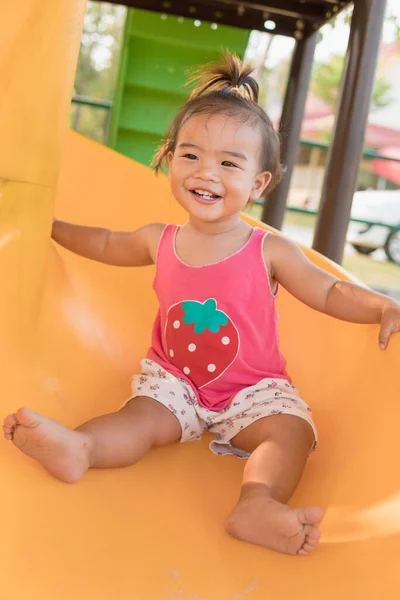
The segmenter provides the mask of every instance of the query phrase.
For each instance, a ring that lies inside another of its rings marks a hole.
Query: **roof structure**
[[[351,2],[350,0],[191,0],[110,0],[110,2],[147,10],[219,24],[253,30],[267,31],[271,33],[293,37],[299,40],[315,31],[333,18]]]

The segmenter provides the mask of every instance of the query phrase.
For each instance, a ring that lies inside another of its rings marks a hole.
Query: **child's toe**
[[[321,536],[321,532],[315,527],[309,527],[306,534],[307,538],[307,542],[310,544],[315,545],[319,542]]]
[[[311,531],[311,526],[315,525],[321,521],[323,517],[323,510],[318,507],[311,506],[304,508],[298,510],[299,518],[300,522],[304,523]]]
[[[311,552],[315,547],[315,545],[312,545],[306,542],[307,543],[304,543],[301,549],[302,550],[303,550],[307,553]]]
[[[17,427],[18,423],[17,418],[15,414],[9,414],[4,420],[3,426],[4,438],[8,440],[12,440],[15,429]]]
[[[304,541],[302,545],[298,550],[297,554],[304,555],[308,554],[314,550],[318,543],[321,535],[319,530],[315,527],[307,524],[304,528],[305,538],[304,536]]]
[[[17,418],[15,413],[11,413],[13,414],[10,414],[4,419],[3,428],[6,432],[6,430],[10,430],[10,431],[16,427],[18,423]]]
[[[39,414],[35,412],[28,408],[19,408],[15,416],[16,423],[29,428],[36,428],[43,419]]]

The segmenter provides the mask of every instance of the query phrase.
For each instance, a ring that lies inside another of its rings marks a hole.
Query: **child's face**
[[[239,215],[249,200],[255,200],[259,198],[271,179],[270,172],[260,172],[261,137],[255,128],[230,117],[219,114],[211,115],[206,114],[192,116],[179,131],[175,152],[168,155],[169,175],[172,191],[177,201],[187,210],[191,217],[206,222],[216,222],[228,220]]]

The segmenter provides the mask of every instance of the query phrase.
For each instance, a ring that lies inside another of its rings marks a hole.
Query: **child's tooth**
[[[194,192],[199,195],[205,198],[213,198],[213,194],[211,193],[196,189],[195,188]]]

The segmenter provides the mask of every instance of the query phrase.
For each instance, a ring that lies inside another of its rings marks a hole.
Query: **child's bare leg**
[[[257,421],[242,431],[230,441],[233,445],[252,453],[245,467],[240,498],[226,522],[226,530],[233,536],[244,541],[264,546],[288,554],[307,554],[312,551],[319,541],[320,533],[315,525],[322,519],[323,513],[322,509],[315,507],[292,509],[286,503],[294,492],[301,478],[309,452],[313,442],[313,433],[309,423],[297,417],[283,414],[270,416]]]
[[[98,417],[82,425],[75,430],[71,430],[60,423],[42,416],[26,408],[19,409],[16,413],[6,417],[3,428],[5,438],[13,441],[15,446],[36,460],[54,476],[68,483],[78,481],[89,467],[102,468],[123,467],[137,462],[151,447],[167,444],[178,440],[181,436],[181,427],[176,417],[166,408],[156,401],[146,397],[137,397],[118,412]]]

